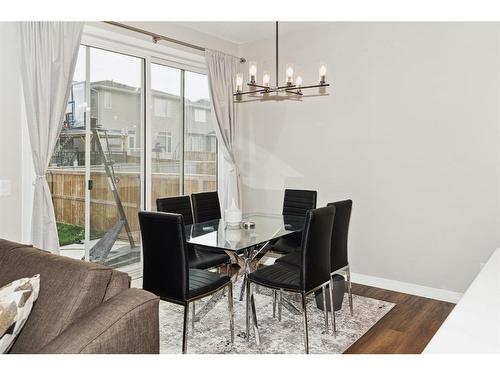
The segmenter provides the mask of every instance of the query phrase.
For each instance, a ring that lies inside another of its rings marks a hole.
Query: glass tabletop
[[[186,226],[186,238],[189,243],[238,252],[245,249],[283,236],[293,232],[302,231],[304,226],[304,218],[300,217],[292,216],[261,214],[249,214],[243,216],[243,221],[251,221],[255,223],[255,227],[251,229],[244,229],[227,225],[222,219],[209,221]]]

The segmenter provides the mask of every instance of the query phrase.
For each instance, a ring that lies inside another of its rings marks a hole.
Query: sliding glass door
[[[65,119],[52,159],[48,174],[51,187],[62,254],[76,258],[85,259],[122,269],[133,274],[140,271],[140,240],[137,214],[142,206],[143,155],[144,103],[144,59],[90,47],[82,46],[79,53]]]
[[[87,169],[89,177],[88,217],[89,223],[86,246],[89,260],[124,269],[131,273],[140,272],[140,234],[138,222],[138,213],[141,208],[142,186],[142,170],[144,114],[143,78],[144,64],[143,59],[95,48],[89,48],[89,79],[90,115],[86,125],[90,151],[87,157]]]
[[[158,64],[151,64],[151,81],[152,109],[151,134],[152,154],[151,159],[152,173],[151,206],[156,209],[156,198],[192,194],[192,193],[217,190],[217,143],[209,95],[207,75]]]
[[[184,80],[185,86],[185,99],[184,97],[185,109],[184,146],[184,194],[217,190],[217,142],[215,132],[215,125],[211,110],[207,76],[202,74],[186,71]]]
[[[217,143],[209,96],[207,77],[203,74],[169,64],[146,55],[119,52],[81,45],[65,116],[47,175],[55,210],[62,255],[96,262],[128,272],[133,277],[141,277],[141,249],[138,210],[156,210],[156,198],[176,196],[217,189]]]
[[[151,207],[156,210],[156,198],[177,196],[182,194],[182,169],[183,117],[182,86],[183,75],[181,70],[163,65],[152,63],[151,68],[151,102],[152,106],[151,117],[151,143],[152,147],[151,158]]]

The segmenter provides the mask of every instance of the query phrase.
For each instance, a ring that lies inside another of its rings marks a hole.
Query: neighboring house
[[[107,130],[109,137],[109,149],[114,153],[123,155],[125,160],[129,158],[141,158],[141,89],[108,80],[91,82],[91,118],[99,128]],[[162,91],[152,90],[151,133],[152,157],[157,160],[156,172],[167,172],[172,169],[168,162],[180,160],[180,142],[182,141],[181,126],[182,103],[179,97]],[[209,100],[201,99],[195,102],[185,101],[186,122],[185,147],[187,173],[205,173],[212,170],[215,175],[215,155],[217,150],[213,119]],[[74,82],[72,93],[68,105],[67,116],[53,161],[57,166],[74,165],[76,159],[79,166],[84,164],[82,153],[85,151],[84,138],[72,136],[78,129],[83,132],[85,121],[85,82]],[[208,160],[212,161],[210,167],[198,164]]]

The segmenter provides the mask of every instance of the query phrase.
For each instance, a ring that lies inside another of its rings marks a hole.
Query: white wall
[[[318,60],[327,61],[331,86],[328,96],[304,98],[301,102],[290,101],[245,103],[239,106],[242,119],[241,151],[242,156],[245,211],[280,212],[284,187],[318,189],[318,206],[332,201],[350,198],[354,201],[350,235],[350,252],[351,268],[355,273],[457,292],[463,292],[479,270],[480,265],[499,244],[500,191],[499,150],[500,24],[450,23],[315,23],[306,31],[292,32],[280,38],[280,58],[282,63],[291,62],[297,65],[306,83],[318,81]],[[241,46],[240,54],[251,60],[273,64],[274,44],[272,39]]]
[[[12,190],[9,196],[0,196],[0,238],[5,238],[16,241],[22,241],[22,138],[22,116],[21,99],[22,95],[20,77],[18,67],[17,35],[16,24],[1,22],[0,27],[0,47],[3,52],[0,61],[0,179],[10,181]]]

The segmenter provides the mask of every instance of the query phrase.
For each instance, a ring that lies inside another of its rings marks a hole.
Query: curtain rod
[[[103,21],[104,23],[129,30],[135,32],[144,34],[150,36],[153,40],[154,44],[161,40],[178,44],[183,46],[201,51],[207,50],[203,47],[178,40],[158,34],[142,29],[127,25],[122,23],[111,21]],[[240,61],[240,63],[245,63],[246,59],[243,57],[237,57]]]

